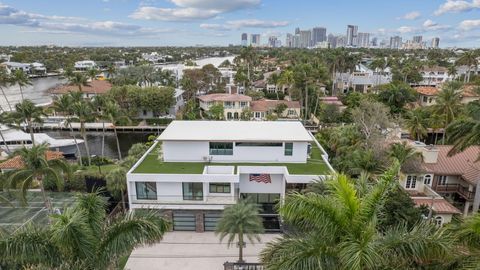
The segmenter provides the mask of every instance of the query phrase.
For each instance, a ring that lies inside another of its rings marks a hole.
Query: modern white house
[[[328,156],[312,134],[307,131],[299,121],[256,122],[252,121],[173,121],[158,138],[155,143],[127,173],[127,185],[130,209],[147,208],[159,209],[162,213],[172,220],[174,230],[187,230],[201,232],[214,230],[223,209],[227,206],[235,203],[241,198],[248,198],[261,206],[261,213],[266,230],[280,230],[280,222],[274,206],[283,200],[287,192],[304,188],[310,182],[321,179],[335,172],[328,161]]]
[[[79,61],[75,62],[74,67],[76,70],[81,71],[85,71],[85,70],[97,68],[97,63],[96,65],[95,61],[89,60],[82,60],[84,61]]]

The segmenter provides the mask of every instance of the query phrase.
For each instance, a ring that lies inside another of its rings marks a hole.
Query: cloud
[[[423,30],[426,31],[432,31],[447,30],[452,28],[451,26],[447,25],[441,25],[429,19],[423,23]]]
[[[176,21],[193,21],[213,18],[221,14],[249,8],[253,8],[259,6],[261,0],[169,0],[177,6],[173,8],[165,8],[149,6],[141,6],[130,15],[129,17],[134,19],[143,20]]]
[[[418,31],[417,28],[409,26],[402,26],[398,28],[397,29],[396,31],[402,34],[410,33]]]
[[[420,17],[421,17],[421,13],[417,11],[413,11],[411,12],[410,12],[399,18],[398,19],[414,20]]]
[[[480,9],[480,0],[473,0],[469,1],[461,0],[447,0],[447,2],[446,2],[439,7],[434,13],[434,14],[438,16],[447,13],[454,13],[465,12],[477,9]]]
[[[274,28],[281,27],[289,25],[289,21],[268,21],[253,19],[246,19],[244,20],[240,20],[228,21],[224,24],[201,24],[200,27],[205,29],[221,31],[226,31],[235,30],[243,28]]]
[[[168,31],[163,29],[154,29],[141,27],[141,26],[112,21],[97,21],[92,22],[83,18],[73,17],[51,16],[26,12],[6,5],[0,4],[0,24],[4,24],[31,27],[43,32],[70,33],[82,33],[100,35],[129,36],[131,35],[142,36],[154,35]]]
[[[466,31],[478,28],[480,29],[480,20],[464,20],[459,24],[459,28],[462,30],[466,30]]]

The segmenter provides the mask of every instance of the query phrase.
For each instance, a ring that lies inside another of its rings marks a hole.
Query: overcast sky
[[[359,25],[359,32],[368,32],[382,40],[394,35],[400,35],[406,39],[418,34],[428,41],[433,37],[440,37],[440,47],[454,46],[480,47],[480,0],[333,0],[146,0],[142,1],[124,0],[0,0],[0,45],[43,45],[48,44],[78,46],[157,46],[219,45],[239,44],[241,32],[262,34],[262,43],[266,42],[268,36],[276,35],[284,42],[286,33],[293,32],[296,26],[304,29],[319,26],[326,27],[329,33],[346,34],[346,24]]]

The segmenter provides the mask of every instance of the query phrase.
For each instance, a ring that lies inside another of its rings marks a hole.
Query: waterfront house
[[[414,87],[414,88],[418,94],[418,101],[419,105],[424,106],[430,106],[436,104],[436,99],[438,95],[442,89],[442,85],[435,86],[437,87],[431,86],[424,86]],[[476,100],[480,100],[480,90],[478,90],[479,86],[467,84],[462,87],[461,92],[462,90],[461,97],[461,103],[466,104]]]
[[[9,171],[23,169],[25,165],[23,158],[19,155],[17,155],[13,157],[0,163],[0,169],[2,173],[8,172]],[[46,160],[63,159],[64,157],[63,153],[58,151],[47,151],[46,150],[45,155]]]
[[[88,82],[88,84],[82,87],[83,98],[92,98],[97,95],[103,95],[107,93],[112,87],[112,85],[109,81],[105,80],[95,80]],[[49,91],[51,95],[56,96],[62,95],[70,92],[74,92],[79,91],[79,86],[70,84],[65,84],[52,89]]]
[[[261,206],[261,216],[267,231],[280,229],[280,223],[275,205],[282,201],[288,191],[300,190],[313,181],[322,179],[333,172],[326,153],[312,134],[307,131],[299,121],[173,121],[158,138],[154,144],[127,173],[127,186],[130,209],[148,208],[159,210],[173,221],[173,229],[181,231],[214,231],[217,222],[226,206],[234,204],[241,198],[248,198]]]
[[[97,65],[95,61],[89,60],[84,60],[82,61],[78,61],[74,63],[74,66],[75,70],[80,71],[85,71],[90,69],[94,69],[97,68]]]
[[[301,115],[301,106],[299,101],[274,100],[262,99],[261,100],[253,101],[251,103],[252,119],[257,120],[266,120],[268,115],[274,114],[280,119],[300,119]],[[285,108],[279,115],[276,111],[278,109],[280,104],[284,104]]]
[[[146,119],[150,118],[163,117],[174,119],[179,112],[185,104],[183,96],[184,90],[183,90],[176,88],[174,94],[175,103],[169,108],[169,110],[167,114],[161,114],[158,112],[154,112],[150,110],[142,109],[139,110],[138,115],[137,117],[141,119]]]
[[[218,93],[214,94],[210,94],[198,96],[200,108],[203,112],[208,113],[211,107],[219,104],[223,106],[224,112],[224,119],[229,120],[238,120],[241,118],[242,112],[250,108],[250,104],[252,100],[252,98],[248,96],[239,94],[229,94]]]

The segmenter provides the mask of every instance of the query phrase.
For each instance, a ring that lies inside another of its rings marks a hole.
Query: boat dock
[[[43,123],[43,124],[35,126],[33,130],[40,131],[69,131],[73,129],[75,131],[80,131],[80,127],[81,127],[80,123],[71,123],[71,127],[70,125],[67,126],[62,123]],[[116,130],[119,132],[152,132],[159,133],[163,131],[168,126],[164,125],[155,125],[157,126],[149,125],[141,125],[137,126],[116,126]],[[101,123],[85,123],[85,130],[88,131],[102,132],[105,127],[105,131],[113,132],[114,126],[110,123],[105,123],[104,125]]]

